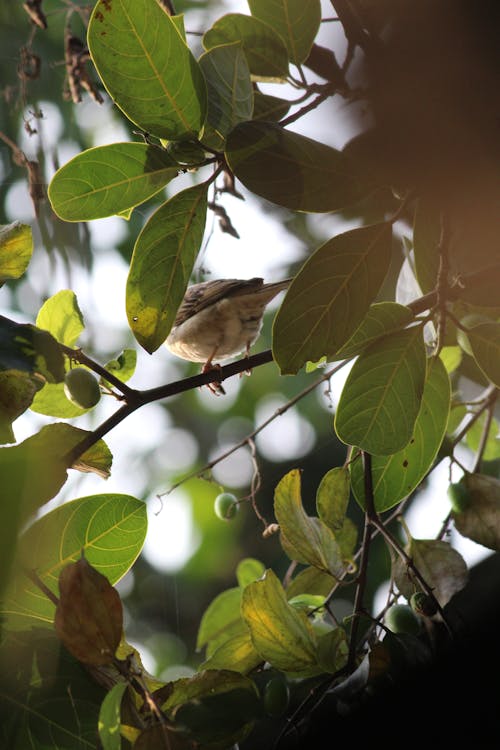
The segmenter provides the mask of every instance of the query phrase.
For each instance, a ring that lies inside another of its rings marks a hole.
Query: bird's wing
[[[194,315],[223,298],[237,294],[257,291],[264,283],[262,278],[256,277],[248,280],[228,279],[219,279],[203,282],[189,286],[177,314],[174,322],[174,326],[178,326]]]

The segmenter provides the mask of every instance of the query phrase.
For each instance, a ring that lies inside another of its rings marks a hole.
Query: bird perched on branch
[[[248,280],[228,279],[209,280],[189,286],[179,309],[171,331],[166,340],[165,345],[174,355],[192,362],[203,362],[203,372],[210,370],[215,364],[244,352],[248,355],[250,347],[257,339],[261,330],[265,308],[277,294],[288,287],[292,279],[271,283],[264,283],[264,279],[256,277]]]

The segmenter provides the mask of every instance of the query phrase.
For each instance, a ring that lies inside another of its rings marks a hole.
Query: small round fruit
[[[447,493],[454,512],[459,513],[463,512],[469,504],[470,500],[469,492],[463,480],[459,481],[461,482],[451,483],[448,487]]]
[[[288,707],[289,703],[289,687],[285,678],[281,676],[277,676],[271,678],[267,683],[264,689],[263,698],[264,706],[267,714],[272,717],[278,717],[283,715]]]
[[[100,387],[97,380],[90,371],[82,367],[75,367],[68,371],[65,376],[64,383],[64,391],[67,398],[74,404],[80,408],[84,409],[88,409],[94,406],[99,402],[101,395]]]
[[[412,610],[418,614],[428,617],[435,615],[438,609],[435,599],[424,592],[416,592],[411,596],[410,603]]]
[[[420,621],[409,605],[403,604],[394,604],[385,612],[385,623],[388,629],[395,633],[403,633],[417,635],[420,630]]]
[[[235,495],[231,493],[225,492],[220,494],[215,498],[214,505],[214,510],[217,516],[222,520],[230,520],[234,518],[239,509],[238,501]]]

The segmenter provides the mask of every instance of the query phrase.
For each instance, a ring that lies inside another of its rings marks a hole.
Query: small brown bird
[[[261,277],[246,280],[230,279],[209,280],[189,286],[179,309],[172,329],[166,340],[165,344],[172,353],[179,357],[192,362],[204,362],[203,372],[208,371],[215,364],[244,352],[248,353],[251,346],[258,337],[262,327],[263,317],[266,306],[279,292],[287,288],[292,279],[287,279],[273,283],[265,283]]]

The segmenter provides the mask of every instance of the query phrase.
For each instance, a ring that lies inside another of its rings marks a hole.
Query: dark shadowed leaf
[[[82,152],[65,164],[56,172],[49,185],[48,194],[53,209],[58,216],[66,221],[87,221],[117,214],[141,204],[162,189],[178,173],[179,165],[167,152],[157,147],[141,143],[129,142],[95,147]]]
[[[406,497],[417,487],[433,464],[447,428],[450,405],[451,390],[449,377],[440,358],[433,358],[429,363],[420,410],[415,425],[412,438],[403,450],[388,457],[373,455],[372,460],[372,477],[376,511],[382,512],[392,507]],[[353,493],[361,506],[365,508],[363,470],[360,459],[351,463],[351,477]]]
[[[226,156],[230,167],[242,184],[256,194],[279,205],[296,210],[310,212],[322,212],[338,210],[349,205],[362,197],[363,191],[346,158],[337,150],[311,139],[284,129],[275,123],[254,121],[237,125],[227,138]]]
[[[253,120],[278,121],[286,115],[290,108],[290,102],[284,99],[270,95],[254,89],[254,105]]]
[[[64,358],[58,343],[52,335],[30,324],[18,324],[0,315],[0,370],[17,370],[38,376],[42,384],[45,380],[52,383],[62,381],[65,373]]]
[[[276,31],[267,24],[254,17],[236,13],[230,13],[219,18],[203,36],[203,45],[206,50],[222,45],[235,42],[241,42],[243,51],[246,57],[250,71],[255,77],[287,78],[288,72],[288,53],[284,41]]]
[[[356,446],[375,455],[387,455],[396,453],[406,446],[412,437],[415,423],[420,409],[426,373],[426,356],[421,326],[414,326],[369,346],[359,357],[354,364],[343,388],[335,418],[335,428],[338,436],[345,443]]]
[[[28,373],[17,370],[4,370],[0,372],[0,444],[10,443],[15,442],[15,436],[12,428],[12,424],[18,416],[25,412],[30,406],[36,393],[41,385],[39,381]]]
[[[206,219],[207,197],[207,185],[201,184],[187,189],[175,195],[152,214],[136,240],[127,282],[126,297],[126,306],[130,327],[141,346],[151,353],[163,343],[169,333],[182,300],[203,238]]]
[[[305,263],[291,284],[274,322],[273,331],[273,355],[283,374],[296,373],[305,362],[318,360],[323,356],[331,357],[349,339],[361,322],[380,287],[388,270],[391,256],[391,226],[385,223],[351,230],[336,236],[320,247]]]
[[[461,513],[453,512],[453,518],[456,529],[463,536],[471,539],[475,542],[495,551],[500,551],[500,480],[492,476],[480,474],[465,475],[465,485],[469,496],[466,508]]]
[[[161,8],[160,4],[149,0],[121,0],[111,3],[107,0],[101,0],[95,5],[88,28],[88,43],[91,55],[98,72],[111,98],[129,119],[145,131],[159,137],[176,140],[197,137],[204,124],[206,112],[206,90],[203,76],[180,31],[178,20],[174,20]]]
[[[334,355],[335,360],[349,358],[359,353],[370,344],[384,336],[402,329],[414,320],[414,316],[409,308],[394,302],[387,301],[372,304],[362,322],[348,341]]]
[[[273,0],[249,0],[249,5],[252,15],[268,24],[282,37],[287,47],[291,62],[299,64],[305,61],[308,56],[320,25],[321,15],[321,4],[319,0]]]
[[[478,365],[486,377],[500,389],[500,323],[491,322],[493,323],[480,323],[469,330],[467,335],[475,359]]]
[[[441,230],[441,205],[434,199],[423,197],[418,200],[415,213],[413,232],[413,245],[416,277],[423,294],[430,292],[436,287],[439,265],[439,245]]]

